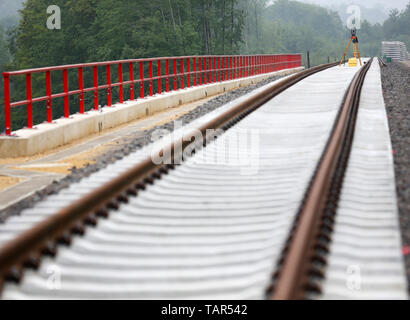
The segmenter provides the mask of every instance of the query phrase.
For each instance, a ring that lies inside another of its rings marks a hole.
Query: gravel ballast
[[[405,257],[406,268],[409,292],[410,294],[410,254],[409,250],[410,246],[410,148],[409,150],[410,139],[410,68],[401,63],[394,63],[382,68],[382,81],[383,91],[389,122],[391,137],[394,153],[394,159],[397,195],[403,246],[403,253]]]
[[[71,171],[71,174],[60,180],[54,182],[42,190],[37,192],[32,196],[28,197],[8,208],[0,211],[0,223],[4,222],[7,218],[13,215],[17,215],[23,210],[31,207],[36,203],[43,200],[49,195],[56,194],[61,190],[68,187],[72,183],[80,181],[82,178],[100,170],[129,154],[152,142],[151,140],[152,134],[155,130],[164,129],[169,131],[173,131],[174,122],[172,121],[145,131],[142,137],[140,131],[118,140],[116,146],[109,149],[108,151],[96,158],[95,164],[79,169],[74,167]],[[284,77],[285,76],[273,76],[258,83],[230,91],[214,98],[184,115],[178,119],[184,125],[252,91],[269,83]]]

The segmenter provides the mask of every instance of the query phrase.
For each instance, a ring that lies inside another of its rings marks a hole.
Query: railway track
[[[326,277],[328,259],[333,259],[333,233],[337,234],[339,201],[343,202],[344,178],[349,169],[349,157],[352,148],[362,89],[369,69],[377,64],[371,60],[362,69],[342,68],[329,64],[307,70],[265,86],[215,111],[174,133],[174,140],[163,139],[111,165],[30,209],[24,210],[20,216],[10,218],[0,228],[0,284],[4,299],[45,298],[141,298],[202,298],[245,299],[255,298],[294,299],[343,296],[337,283],[333,287]],[[394,297],[405,298],[405,282],[402,278],[402,262],[396,255],[393,265],[372,272],[383,272],[386,268],[397,277],[378,289]],[[386,250],[397,253],[400,247],[397,233],[384,241]],[[225,153],[228,143],[240,162],[213,161]],[[387,224],[391,233],[395,231],[394,214],[382,216],[380,229]],[[153,150],[161,150],[162,163],[155,164],[151,156]],[[375,261],[393,258],[376,252],[369,258]],[[364,247],[373,245],[372,239],[359,239]],[[362,228],[367,231],[373,219],[365,222],[361,216]],[[237,143],[241,134],[247,136],[245,143]],[[194,136],[198,138],[193,152],[191,143]],[[369,230],[374,233],[385,234],[387,230]],[[57,281],[50,289],[50,276]],[[185,159],[180,166],[174,164],[180,158]],[[222,131],[207,135],[209,129]],[[258,150],[249,146],[259,146]]]

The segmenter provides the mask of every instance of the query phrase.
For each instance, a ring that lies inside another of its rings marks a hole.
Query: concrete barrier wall
[[[286,75],[298,72],[304,69],[302,66],[298,68],[288,69],[261,75],[218,83],[209,84],[197,87],[193,87],[132,101],[103,108],[99,111],[92,110],[84,114],[75,114],[68,118],[63,118],[56,120],[52,123],[46,123],[40,124],[32,129],[22,129],[14,132],[14,136],[8,136],[0,137],[0,158],[4,158],[30,156],[47,151],[85,137],[89,135],[103,131],[105,129],[113,128],[117,126],[170,108],[189,103],[241,87],[256,83],[275,75]]]

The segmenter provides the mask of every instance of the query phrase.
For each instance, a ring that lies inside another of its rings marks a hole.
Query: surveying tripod
[[[361,67],[362,65],[362,63],[358,46],[358,38],[356,35],[356,30],[355,28],[351,30],[351,37],[349,41],[348,45],[340,62],[340,66],[344,62],[345,58],[346,55],[352,42],[353,42],[353,46],[354,56],[355,58],[359,58],[360,64]]]

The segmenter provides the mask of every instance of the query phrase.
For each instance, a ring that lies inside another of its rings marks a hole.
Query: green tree
[[[400,12],[396,9],[391,10],[390,13],[389,18],[384,22],[383,26],[383,30],[384,40],[393,40],[402,41],[406,43],[408,50],[410,50],[410,1],[404,11]]]
[[[0,73],[4,70],[4,66],[9,63],[10,56],[9,53],[5,39],[4,32],[2,27],[0,24]]]
[[[10,50],[14,58],[12,63],[7,67],[11,69],[23,69],[54,65],[74,64],[87,62],[163,56],[206,54],[239,53],[243,31],[245,12],[239,7],[239,0],[143,0],[136,1],[122,0],[56,0],[52,3],[61,7],[62,21],[62,30],[50,30],[46,28],[48,0],[26,0],[20,14],[20,22],[17,28],[9,32],[9,40]],[[33,74],[33,97],[45,96],[44,74]],[[13,79],[13,100],[25,100],[25,78]],[[39,103],[34,105],[34,121],[37,123],[45,120],[45,103]],[[20,110],[18,115],[13,115],[13,128],[19,128],[25,125],[26,120],[23,108],[15,108]],[[58,99],[52,103],[54,118],[63,115],[62,99]],[[53,73],[53,92],[62,92],[61,74]],[[78,75],[75,70],[69,70],[70,88],[78,88]],[[91,70],[84,70],[85,86],[92,86],[92,77]],[[72,112],[79,111],[77,97],[72,97]],[[91,107],[93,96],[91,92],[85,96],[86,106]],[[112,71],[112,79],[118,78],[118,70],[115,66]],[[101,80],[106,77],[105,68],[100,68]],[[118,98],[118,87],[113,90],[113,99]],[[105,103],[103,94],[100,103]],[[128,70],[124,70],[126,79]]]

